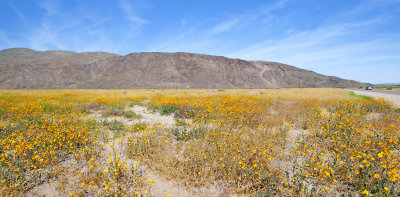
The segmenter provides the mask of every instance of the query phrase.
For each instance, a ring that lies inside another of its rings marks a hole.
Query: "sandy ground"
[[[167,180],[154,171],[153,171],[141,163],[140,168],[144,175],[145,176],[142,178],[154,180],[149,191],[153,196],[168,196],[168,194],[175,197],[198,196],[219,196],[222,191],[218,191],[213,188],[209,189],[205,188],[197,188],[197,191],[190,191],[180,183],[171,180]],[[146,107],[140,106],[135,106],[132,108],[126,109],[133,111],[141,116],[141,118],[132,120],[133,119],[127,119],[123,117],[113,117],[103,118],[99,111],[89,115],[87,118],[96,120],[100,122],[106,120],[111,121],[116,120],[121,122],[126,126],[131,126],[135,123],[139,122],[143,122],[149,125],[153,125],[156,124],[161,125],[167,128],[172,128],[176,127],[174,117],[173,119],[173,114],[169,115],[162,115],[157,112],[151,112]],[[122,138],[110,141],[104,145],[104,149],[101,153],[103,161],[107,163],[107,159],[114,151],[118,153],[121,159],[129,166],[138,164],[138,160],[127,158],[124,150],[128,141],[128,140],[124,135]],[[33,188],[22,196],[32,197],[30,196],[56,197],[63,196],[56,189],[59,184],[57,180],[50,183],[44,182]],[[75,167],[82,168],[83,166],[77,165],[75,160],[71,157],[65,159],[61,165],[68,167]],[[113,131],[108,131],[110,140],[114,136]],[[80,184],[78,183],[74,183],[69,180],[72,184]]]
[[[351,91],[358,95],[371,96],[369,97],[380,98],[384,98],[389,100],[393,102],[398,107],[400,107],[400,95],[390,94],[389,93],[377,92],[362,90],[356,90],[348,89],[346,90]]]
[[[182,196],[220,196],[223,194],[223,190],[218,190],[218,188],[188,188],[177,182],[171,180],[167,180],[156,172],[151,170],[145,165],[140,166],[142,172],[144,172],[144,178],[153,180],[155,182],[150,189],[151,196],[167,196],[167,193],[177,197]],[[142,116],[138,119],[127,119],[123,117],[113,117],[103,118],[99,111],[88,116],[88,118],[94,119],[100,122],[107,119],[109,121],[117,120],[121,122],[126,126],[131,126],[138,122],[143,122],[149,125],[159,124],[167,128],[176,128],[174,117],[173,115],[162,115],[157,112],[152,112],[143,106],[134,106],[134,107],[126,109],[132,111]],[[130,166],[137,164],[138,160],[127,158],[124,149],[126,148],[127,138],[123,136],[122,138],[110,141],[104,145],[105,148],[102,153],[105,162],[107,157],[114,151],[118,152],[122,160],[123,160]],[[57,190],[58,182],[56,181],[50,183],[44,182],[25,194],[24,196],[44,196],[48,197],[53,196],[62,196]],[[347,91],[353,91],[355,94],[368,96],[376,98],[384,98],[391,101],[400,107],[400,95],[390,94],[382,92],[378,92],[361,90],[355,90],[347,89]],[[289,131],[290,138],[287,142],[286,149],[289,150],[293,148],[296,141],[300,140],[302,131],[300,130],[293,130]],[[60,163],[62,166],[69,167],[85,168],[82,166],[71,157],[64,159],[66,160]],[[112,131],[108,131],[110,139],[114,136]],[[278,166],[284,167],[282,162]],[[114,150],[110,148],[114,146]],[[80,184],[78,183],[70,183],[73,184]]]
[[[141,115],[141,117],[138,121],[137,119],[136,122],[143,122],[151,125],[154,124],[160,124],[167,128],[170,128],[174,126],[175,122],[173,114],[167,115],[162,115],[157,112],[155,112],[153,113],[146,109],[148,108],[141,106],[136,105],[131,109],[128,110],[132,110],[137,114]]]

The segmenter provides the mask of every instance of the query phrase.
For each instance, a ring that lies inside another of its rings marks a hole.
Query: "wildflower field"
[[[400,196],[400,110],[388,101],[353,95],[345,90],[333,89],[228,90],[208,90],[0,90],[0,196],[33,196],[45,193],[62,196],[241,196],[395,196]]]

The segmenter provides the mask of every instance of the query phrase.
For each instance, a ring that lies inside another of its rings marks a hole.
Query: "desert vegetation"
[[[177,196],[182,195],[205,196],[247,195],[252,196],[327,196],[341,194],[348,196],[400,196],[399,152],[400,148],[400,111],[387,100],[356,96],[339,89],[219,90],[148,90],[4,90],[0,92],[0,196],[39,195],[43,192],[51,192],[55,195],[70,196]],[[180,187],[181,193],[165,191]],[[161,190],[162,182],[173,184]]]

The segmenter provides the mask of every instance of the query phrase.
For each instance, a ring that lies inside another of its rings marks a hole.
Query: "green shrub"
[[[206,132],[206,130],[201,128],[197,128],[197,129],[190,131],[184,130],[186,131],[180,131],[177,129],[173,130],[172,133],[174,135],[175,139],[179,141],[182,140],[187,141],[193,139],[200,139],[204,137]]]
[[[165,105],[160,107],[160,111],[161,115],[168,115],[175,112],[175,111],[179,109],[178,108],[177,106],[173,106]]]
[[[123,130],[125,129],[124,124],[117,120],[114,120],[110,122],[108,120],[104,120],[102,123],[103,126],[107,126],[110,130],[114,131],[118,131]]]
[[[139,132],[147,129],[148,125],[146,123],[142,122],[137,122],[139,123],[135,123],[131,128],[132,131],[135,132]]]
[[[88,114],[89,112],[87,108],[86,107],[82,107],[80,110],[81,113],[84,114]]]
[[[42,107],[44,112],[45,111],[52,111],[54,107],[52,104],[46,103],[42,103],[40,104]]]
[[[126,118],[141,118],[141,116],[132,111],[125,111],[122,109],[112,109],[108,110],[102,113],[102,116],[105,117],[116,116],[120,117],[122,116]]]
[[[145,105],[143,103],[139,102],[132,102],[134,103],[129,103],[128,106],[129,107],[131,108],[135,106],[136,105],[141,106]]]
[[[177,126],[183,126],[187,125],[187,124],[184,119],[178,118],[176,118],[174,119]]]

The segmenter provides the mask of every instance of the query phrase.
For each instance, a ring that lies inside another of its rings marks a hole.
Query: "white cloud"
[[[228,20],[222,22],[214,26],[210,32],[210,36],[228,31],[232,29],[234,27],[244,27],[250,23],[254,21],[258,20],[263,17],[262,21],[265,22],[271,21],[273,19],[272,14],[273,11],[284,8],[291,0],[279,0],[277,1],[276,1],[270,5],[256,9],[247,11],[236,16],[232,17]]]
[[[67,49],[65,45],[62,44],[62,39],[59,38],[59,36],[65,27],[65,25],[60,23],[54,25],[53,22],[57,18],[57,14],[61,13],[58,9],[58,2],[49,0],[43,0],[39,2],[39,6],[43,8],[45,12],[41,20],[41,24],[32,28],[31,31],[24,35],[24,37],[28,43],[28,47],[37,50],[43,50],[56,49],[63,50]]]
[[[151,22],[149,21],[139,17],[133,16],[129,16],[126,18],[133,22],[139,24],[147,24]]]
[[[127,30],[123,32],[118,32],[119,37],[115,35],[116,29],[104,26],[110,25],[113,20],[121,20],[121,15],[103,15],[100,18],[98,13],[102,13],[101,9],[105,9],[104,7],[98,6],[98,12],[84,12],[87,8],[85,4],[75,4],[75,7],[66,11],[61,11],[62,4],[56,1],[40,1],[40,5],[45,11],[40,21],[40,24],[31,28],[31,30],[23,35],[27,47],[37,50],[69,50],[82,52],[83,51],[105,51],[117,53],[123,51],[122,46],[126,45],[127,41],[137,35],[141,25],[147,23],[144,19],[131,15],[129,20],[122,11],[122,16],[131,22],[126,21],[114,27],[118,28],[123,28]],[[121,27],[122,24],[126,26]],[[116,36],[119,38],[115,40]]]
[[[23,14],[22,14],[18,8],[11,4],[12,9],[13,9],[23,23],[27,23],[27,21]]]
[[[177,45],[179,43],[185,42],[183,41],[187,39],[187,36],[191,35],[193,32],[197,32],[195,30],[195,28],[191,28],[178,35],[174,34],[173,36],[169,36],[169,39],[165,39],[167,40],[156,42],[158,43],[153,46],[150,46],[147,51],[156,51],[160,52],[162,51],[169,52],[173,52],[177,50],[173,50]],[[189,46],[191,45],[189,42],[187,46]]]
[[[4,32],[0,31],[0,41],[2,44],[0,45],[5,46],[4,48],[12,47],[13,45],[11,41],[9,40],[7,36]]]
[[[291,31],[287,36],[280,39],[268,40],[251,45],[244,49],[229,54],[230,57],[238,57],[246,59],[277,59],[281,60],[288,59],[297,59],[295,57],[300,55],[307,54],[307,59],[323,58],[321,55],[314,56],[308,54],[319,54],[324,51],[328,51],[333,48],[337,49],[335,53],[329,52],[329,57],[341,55],[345,54],[339,51],[344,50],[343,46],[356,46],[362,44],[359,48],[363,48],[365,44],[359,43],[355,41],[344,44],[340,42],[343,39],[352,37],[357,34],[360,27],[367,26],[380,22],[382,20],[376,19],[371,20],[358,23],[346,23],[327,26],[323,26],[313,30],[299,32]],[[304,58],[298,60],[304,62]],[[347,55],[351,50],[345,52]],[[355,47],[356,50],[359,47]]]
[[[29,47],[35,50],[41,50],[58,49],[63,50],[67,49],[67,47],[59,41],[58,34],[58,33],[51,30],[46,27],[36,29],[28,35],[27,40],[29,43]]]
[[[50,16],[59,13],[59,10],[57,9],[57,5],[59,1],[57,0],[40,0],[39,2],[39,6],[43,8],[46,12],[46,15]]]
[[[151,22],[136,15],[135,10],[128,1],[124,0],[118,0],[119,6],[121,7],[125,14],[127,19],[133,22],[134,23],[141,25],[150,23]]]
[[[225,21],[215,26],[212,31],[213,34],[216,34],[224,32],[232,28],[233,27],[240,21],[239,18],[235,18],[227,21]]]
[[[357,23],[348,23],[325,26],[312,30],[297,32],[292,32],[287,36],[273,40],[266,40],[262,42],[251,45],[243,49],[229,54],[228,57],[237,57],[250,60],[259,60],[274,61],[288,64],[326,74],[331,75],[368,82],[375,82],[394,81],[396,80],[391,73],[395,71],[394,65],[400,65],[400,44],[392,41],[396,39],[392,36],[371,38],[367,40],[357,38],[364,33],[364,29],[377,24],[384,22],[382,18],[376,18],[370,20]],[[382,70],[379,66],[392,67],[391,71]],[[400,73],[400,66],[396,71]],[[374,78],[371,72],[376,74]],[[383,77],[386,74],[388,78]],[[397,36],[398,41],[400,36]]]

